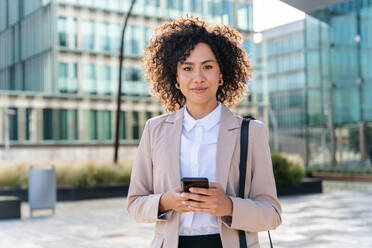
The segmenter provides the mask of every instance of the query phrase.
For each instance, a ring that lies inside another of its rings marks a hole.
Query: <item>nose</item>
[[[200,70],[194,70],[193,81],[194,82],[198,83],[206,81],[205,80],[205,76],[202,70],[198,69]]]

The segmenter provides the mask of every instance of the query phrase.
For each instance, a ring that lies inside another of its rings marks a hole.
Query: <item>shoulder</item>
[[[168,118],[170,114],[161,114],[163,115],[156,116],[151,118],[147,120],[146,125],[150,126],[148,127],[153,127],[158,125],[162,125],[160,124],[162,123]]]
[[[167,126],[167,124],[172,124],[176,121],[180,114],[179,113],[180,110],[178,110],[178,111],[170,113],[165,114],[151,118],[152,119],[147,120],[145,127],[145,129],[149,130],[152,133],[156,132],[156,130],[160,130],[163,129],[164,126]]]
[[[259,120],[255,119],[251,119],[250,122],[250,126],[254,126],[256,128],[264,128],[266,127],[264,123]],[[243,119],[244,118],[238,115],[234,114],[235,118],[240,122],[238,123],[242,123]]]
[[[250,122],[250,132],[255,133],[253,134],[260,133],[264,133],[267,137],[268,133],[268,130],[265,124],[259,120],[254,119],[251,119]],[[236,115],[235,114],[235,118],[240,122],[238,123],[242,123],[243,119],[243,117]]]
[[[161,115],[151,118],[147,120],[145,125],[145,129],[152,131],[159,128],[160,127],[165,123],[171,114],[164,114],[162,115]]]

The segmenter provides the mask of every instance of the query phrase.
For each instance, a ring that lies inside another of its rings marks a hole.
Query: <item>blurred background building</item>
[[[228,24],[238,29],[244,37],[243,48],[249,52],[254,69],[254,78],[248,85],[253,91],[234,111],[240,115],[251,113],[270,126],[271,149],[291,154],[299,154],[305,165],[348,164],[363,164],[372,152],[372,47],[372,0],[281,0],[286,3],[306,13],[305,19],[260,31],[254,31],[253,12],[261,3],[266,3],[260,14],[286,15],[274,7],[274,0],[137,0],[126,33],[123,96],[120,131],[121,144],[127,149],[120,149],[121,156],[133,155],[146,119],[164,113],[158,102],[149,95],[141,59],[156,26],[186,13],[201,17],[209,22]],[[118,83],[118,59],[123,17],[129,8],[131,0],[0,0],[0,130],[1,158],[14,159],[29,159],[30,151],[34,158],[52,159],[69,158],[102,158],[111,159],[115,119],[115,101]],[[275,18],[267,15],[263,20]]]
[[[307,113],[306,108],[306,84],[305,77],[306,73],[305,66],[304,19],[294,22],[265,30],[262,33],[261,42],[257,43],[253,54],[255,67],[256,67],[253,85],[253,91],[257,93],[257,100],[259,104],[259,114],[260,118],[267,121],[271,131],[271,147],[276,150],[291,154],[298,154],[304,159],[306,159],[306,117]]]
[[[1,158],[17,160],[44,159],[112,159],[115,121],[116,99],[118,84],[118,59],[123,18],[130,6],[130,0],[0,0],[0,130]],[[146,120],[163,112],[158,102],[150,97],[141,60],[144,50],[150,39],[156,26],[186,13],[201,17],[209,22],[228,24],[238,29],[244,37],[244,48],[250,52],[252,48],[253,24],[252,0],[137,0],[126,31],[124,77],[120,134],[121,143],[128,149],[120,149],[120,156],[133,155]],[[257,109],[252,103],[255,97],[250,94],[234,111],[239,114],[256,113]]]
[[[257,67],[256,78],[258,82],[254,86],[257,91],[261,115],[263,119],[269,119],[272,132],[279,134],[278,150],[291,153],[295,152],[300,153],[307,165],[364,164],[367,158],[372,156],[372,9],[372,0],[330,0],[324,1],[282,0],[287,3],[307,13],[306,18],[300,21],[264,31],[262,35],[262,41],[255,46],[255,63]]]

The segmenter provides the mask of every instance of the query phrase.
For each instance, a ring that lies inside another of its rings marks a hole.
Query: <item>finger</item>
[[[182,187],[180,186],[176,187],[174,190],[176,191],[174,192],[180,193],[184,192],[183,191]]]
[[[188,200],[192,200],[202,202],[206,202],[210,201],[210,196],[207,196],[199,194],[191,194],[190,193],[189,198]]]
[[[207,213],[213,215],[215,215],[215,210],[210,209],[206,208],[201,208],[191,207],[190,205],[189,209],[190,211],[195,212]]]
[[[189,199],[191,194],[189,193],[183,192],[181,193],[176,193],[178,194],[177,197],[178,199],[176,200],[182,200],[180,201],[187,200]]]
[[[213,182],[209,182],[209,188],[217,188],[222,189],[222,186],[218,183]]]
[[[198,188],[194,187],[196,188],[190,188],[190,192],[194,193],[195,194],[200,194],[209,196],[213,196],[216,195],[216,189],[212,189]]]
[[[215,204],[202,202],[190,201],[186,201],[187,208],[188,207],[194,208],[207,209],[211,209],[215,208]]]

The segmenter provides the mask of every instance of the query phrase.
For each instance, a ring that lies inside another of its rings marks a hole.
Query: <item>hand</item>
[[[186,205],[187,209],[189,209],[194,212],[202,212],[210,214],[217,216],[232,216],[233,205],[231,200],[225,193],[221,185],[217,183],[209,183],[209,189],[201,188],[190,188],[190,194],[185,193],[189,199],[194,200],[194,201],[187,200]]]
[[[177,212],[188,212],[192,211],[186,206],[186,201],[190,199],[189,197],[190,193],[184,193],[182,187],[178,187],[173,189],[172,189],[162,195],[160,199],[159,206],[159,212],[164,212],[170,210],[174,210]]]

